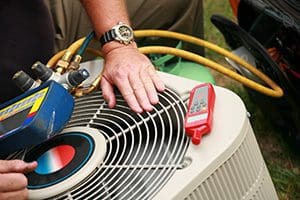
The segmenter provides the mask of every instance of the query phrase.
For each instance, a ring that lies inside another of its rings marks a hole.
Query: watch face
[[[130,43],[133,39],[133,30],[129,26],[125,24],[122,24],[118,26],[116,30],[116,35],[117,33],[118,38],[121,42],[128,43]]]

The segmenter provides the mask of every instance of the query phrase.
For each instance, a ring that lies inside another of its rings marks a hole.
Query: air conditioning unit
[[[247,115],[247,111],[241,99],[235,94],[227,89],[215,86],[216,98],[212,132],[203,137],[200,145],[194,145],[186,135],[184,129],[184,119],[186,111],[186,105],[189,99],[189,93],[199,82],[164,73],[158,72],[168,89],[164,93],[159,94],[160,101],[153,111],[140,114],[133,113],[124,101],[121,95],[117,95],[117,106],[110,110],[101,95],[101,90],[76,99],[74,113],[66,129],[59,135],[43,144],[31,149],[26,156],[36,156],[39,162],[39,167],[32,173],[28,175],[29,185],[30,199],[105,199],[109,200],[150,199],[160,200],[175,199],[200,200],[269,199],[267,200],[278,199],[275,189],[256,140]],[[89,61],[82,66],[92,69],[102,61]]]

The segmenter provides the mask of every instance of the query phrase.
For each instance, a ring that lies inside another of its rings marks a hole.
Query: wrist
[[[118,22],[117,24],[113,26],[110,30],[106,31],[99,39],[99,41],[102,47],[102,52],[105,56],[109,51],[110,53],[113,49],[122,48],[125,46],[131,47],[135,47],[136,49],[136,44],[132,42],[134,42],[134,33],[132,28],[127,24],[122,22]]]
[[[123,44],[117,41],[112,41],[103,45],[101,51],[104,57],[110,52],[116,49],[123,48],[133,48],[137,49],[137,45],[134,41],[129,44]]]

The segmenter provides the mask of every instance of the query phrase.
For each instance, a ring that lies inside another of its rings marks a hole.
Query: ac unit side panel
[[[251,199],[256,200],[261,199],[274,200],[278,199],[273,183],[264,162],[253,132],[251,128],[249,128],[246,137],[242,143],[232,156],[225,160],[223,160],[223,163],[206,178],[203,181],[202,177],[195,178],[194,185],[191,184],[187,186],[187,190],[193,189],[194,190],[185,196],[182,195],[187,193],[183,191],[177,194],[173,199],[198,200],[208,200],[212,199],[216,200],[231,199],[229,200],[242,199]]]

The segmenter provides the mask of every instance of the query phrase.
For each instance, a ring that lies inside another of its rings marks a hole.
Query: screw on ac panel
[[[180,166],[181,168],[179,169],[183,169],[189,166],[192,162],[192,158],[190,157],[184,157],[183,161]]]

